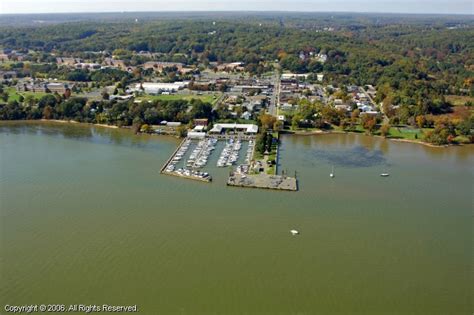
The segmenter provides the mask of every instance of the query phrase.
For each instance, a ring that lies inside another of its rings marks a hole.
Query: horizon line
[[[234,13],[238,12],[247,13],[296,13],[300,14],[323,13],[348,14],[388,14],[401,15],[399,14],[408,15],[445,15],[443,16],[451,15],[470,16],[474,16],[474,13],[458,13],[454,12],[450,13],[434,12],[429,13],[417,12],[401,12],[367,11],[310,11],[276,10],[188,10],[174,10],[152,11],[142,11],[122,10],[120,11],[72,11],[50,12],[10,12],[6,13],[0,12],[0,16],[11,15],[33,15],[56,14],[58,15],[63,14],[114,14],[118,13],[122,14],[145,13]]]

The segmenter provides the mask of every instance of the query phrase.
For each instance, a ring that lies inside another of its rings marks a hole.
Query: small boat
[[[293,235],[298,235],[299,233],[299,231],[294,229],[289,231],[291,232],[290,233]]]
[[[388,173],[381,173],[380,176],[383,177],[387,177],[391,175]]]
[[[335,177],[334,172],[334,167],[332,167],[332,172],[330,173],[330,177],[333,178]]]

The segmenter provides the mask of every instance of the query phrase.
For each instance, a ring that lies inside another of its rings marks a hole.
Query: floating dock
[[[162,174],[172,176],[188,179],[204,182],[208,183],[212,181],[212,179],[210,176],[206,178],[197,177],[193,176],[190,176],[173,172],[171,172],[163,171]]]
[[[291,177],[279,175],[275,175],[261,174],[250,175],[231,173],[228,179],[227,184],[229,186],[252,188],[271,189],[275,190],[298,191],[297,179],[295,177]]]
[[[208,183],[212,181],[212,177],[210,176],[205,177],[201,177],[190,174],[188,175],[174,171],[167,171],[168,166],[174,158],[177,153],[181,148],[185,142],[190,139],[185,138],[179,145],[168,160],[166,162],[163,166],[160,171],[161,174],[172,176],[189,179]]]

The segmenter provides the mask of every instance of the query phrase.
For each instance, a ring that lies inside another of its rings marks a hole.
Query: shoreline
[[[371,137],[379,138],[392,141],[398,142],[418,144],[434,148],[441,148],[454,147],[459,146],[472,145],[472,143],[466,144],[461,143],[459,144],[454,144],[438,145],[418,140],[403,139],[397,138],[384,137],[379,135],[372,135],[364,133],[346,131],[325,131],[321,130],[307,131],[288,131],[284,130],[283,134],[287,134],[301,136],[327,135],[334,134],[354,134]]]
[[[326,135],[335,134],[354,134],[384,139],[397,142],[418,144],[434,148],[444,148],[460,146],[473,145],[473,143],[465,144],[463,143],[457,144],[437,145],[426,142],[414,140],[406,139],[393,138],[389,138],[378,135],[372,135],[364,133],[345,131],[325,131],[321,130],[303,131],[298,131],[284,130],[279,133],[284,134],[302,136]],[[49,122],[65,124],[67,123],[74,124],[83,125],[94,126],[112,129],[129,129],[131,128],[121,127],[115,125],[99,124],[80,122],[74,120],[42,119],[34,120],[28,119],[26,120],[0,120],[0,122]]]
[[[30,122],[39,121],[46,122],[63,123],[61,124],[67,123],[76,124],[89,125],[107,128],[115,129],[119,129],[120,127],[114,125],[100,124],[96,124],[90,123],[80,122],[73,120],[66,120],[50,119],[52,120],[45,119],[42,119],[38,120],[15,120],[18,121],[26,121]]]

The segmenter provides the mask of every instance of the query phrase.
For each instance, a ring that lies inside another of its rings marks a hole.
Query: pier
[[[180,150],[183,145],[186,141],[187,139],[185,138],[179,145],[168,160],[166,162],[160,170],[160,173],[164,173],[165,170],[173,159],[178,151]]]
[[[209,183],[213,180],[212,179],[210,176],[206,178],[202,178],[194,176],[182,174],[180,174],[173,172],[169,172],[163,171],[162,174],[172,176],[179,177],[183,178],[188,179],[199,181]]]
[[[254,188],[269,189],[276,190],[297,191],[298,189],[297,181],[296,177],[290,177],[281,175],[257,174],[247,175],[245,174],[231,173],[228,179],[227,184],[229,186],[241,187]]]

